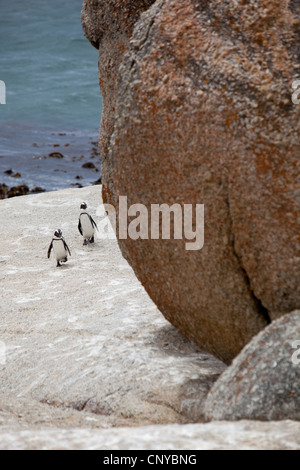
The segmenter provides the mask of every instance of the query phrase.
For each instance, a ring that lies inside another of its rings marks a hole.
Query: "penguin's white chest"
[[[60,261],[66,258],[67,258],[67,252],[64,246],[64,244],[62,240],[54,240],[53,243],[53,248],[56,258],[57,261]]]
[[[86,214],[82,214],[80,217],[82,232],[83,236],[85,239],[92,238],[94,235],[94,228],[88,215]]]

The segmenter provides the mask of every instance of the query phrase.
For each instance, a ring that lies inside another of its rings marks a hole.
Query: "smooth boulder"
[[[265,421],[300,420],[300,312],[299,310],[276,321],[251,341],[233,363],[222,375],[215,384],[209,394],[205,406],[205,414],[207,420],[222,420],[235,421],[243,419]]]

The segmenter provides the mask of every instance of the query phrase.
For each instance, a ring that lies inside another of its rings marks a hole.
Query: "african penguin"
[[[86,212],[87,206],[88,205],[84,202],[83,202],[80,207],[82,211],[79,218],[78,229],[80,233],[83,237],[84,241],[83,245],[85,246],[89,243],[94,243],[94,238],[95,228],[98,230],[97,224],[91,216],[91,215]]]
[[[62,235],[62,231],[59,229],[55,231],[54,236],[48,250],[48,259],[50,258],[51,252],[53,248],[56,258],[57,262],[57,267],[62,267],[61,262],[65,262],[64,263],[68,261],[68,253],[71,257],[71,253],[69,248],[65,240]]]

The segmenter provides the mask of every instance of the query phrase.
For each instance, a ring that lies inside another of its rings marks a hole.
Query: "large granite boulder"
[[[205,412],[207,420],[228,420],[232,421],[244,419],[266,421],[277,421],[289,419],[300,421],[300,311],[296,311],[274,322],[266,329],[258,334],[245,348],[215,384],[208,396],[205,407]]]
[[[201,251],[186,251],[185,240],[120,240],[121,249],[149,294],[164,315],[189,339],[229,363],[254,336],[274,319],[298,308],[300,303],[300,216],[299,176],[300,168],[299,125],[300,107],[292,103],[292,82],[299,74],[299,1],[257,0],[247,4],[243,1],[158,0],[149,8],[151,2],[134,2],[138,9],[132,9],[132,2],[86,1],[83,12],[85,33],[100,50],[100,81],[104,98],[104,117],[102,122],[103,190],[104,201],[118,205],[118,196],[128,196],[128,206],[139,202],[149,207],[153,203],[205,204],[205,245]]]

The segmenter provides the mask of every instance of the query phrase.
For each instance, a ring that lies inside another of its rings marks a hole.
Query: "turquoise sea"
[[[6,84],[6,104],[0,104],[0,182],[11,186],[25,183],[30,187],[41,186],[47,190],[66,188],[72,185],[84,185],[91,184],[101,176],[99,170],[81,168],[84,163],[91,162],[100,170],[100,164],[96,143],[98,136],[102,105],[98,82],[98,51],[94,49],[83,35],[80,21],[82,0],[10,0],[0,0],[0,80]],[[59,152],[64,158],[48,157],[54,152]],[[14,180],[11,174],[19,172],[22,176]],[[10,169],[13,173],[7,174]]]

